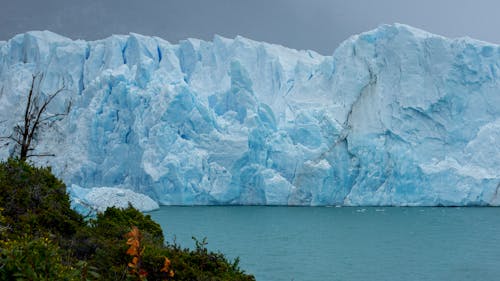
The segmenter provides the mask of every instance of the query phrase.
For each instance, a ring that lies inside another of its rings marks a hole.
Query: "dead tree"
[[[22,161],[26,161],[29,157],[40,156],[53,156],[55,155],[50,153],[34,154],[33,153],[40,131],[48,127],[61,118],[69,113],[71,102],[63,113],[49,114],[47,111],[49,105],[59,94],[65,90],[65,86],[64,84],[52,94],[44,95],[41,92],[40,88],[43,78],[42,74],[37,75],[33,75],[24,110],[23,120],[16,124],[11,135],[6,137],[1,137],[1,139],[13,141],[15,145],[14,154]]]

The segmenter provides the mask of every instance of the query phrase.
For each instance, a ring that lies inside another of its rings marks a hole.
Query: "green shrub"
[[[9,228],[9,227],[6,223],[6,219],[3,215],[3,208],[0,208],[0,240],[3,240],[5,237],[5,232],[7,232]]]
[[[131,231],[132,226],[136,226],[141,232],[143,238],[141,242],[145,250],[143,254],[141,268],[146,271],[148,280],[218,280],[222,281],[255,280],[253,276],[245,274],[238,266],[239,259],[232,263],[222,254],[208,251],[206,247],[206,240],[196,241],[196,250],[183,249],[178,245],[163,245],[163,233],[160,226],[152,220],[149,215],[145,215],[130,206],[128,209],[109,208],[103,213],[98,215],[91,223],[92,227],[91,233],[95,236],[92,245],[99,245],[91,262],[92,265],[96,267],[104,280],[127,280],[127,265],[132,258],[126,252],[128,247],[124,235]],[[169,278],[167,273],[160,271],[164,264],[165,257],[169,259],[174,273],[174,278]]]
[[[164,241],[163,232],[160,225],[151,219],[150,215],[146,215],[129,205],[129,207],[124,209],[114,207],[110,207],[105,210],[105,212],[97,214],[96,219],[91,220],[91,225],[94,230],[95,234],[106,238],[119,240],[123,239],[123,235],[128,232],[133,225],[140,229],[143,234],[153,243],[163,245]]]
[[[86,238],[89,247],[87,251],[92,252],[92,247],[94,252],[88,262],[97,268],[97,270],[105,280],[126,280],[127,276],[127,265],[131,258],[126,254],[127,248],[125,234],[129,232],[133,226],[137,226],[141,231],[144,237],[144,242],[148,250],[163,247],[163,233],[160,226],[152,220],[149,215],[145,215],[130,205],[127,209],[121,209],[113,207],[107,209],[105,212],[97,214],[96,218],[90,221],[90,227],[87,231]]]
[[[80,280],[80,271],[72,267],[62,264],[61,251],[57,245],[47,238],[32,238],[25,236],[17,240],[5,241],[1,241],[0,258],[0,280]]]
[[[5,224],[8,225],[13,235],[22,234],[38,234],[51,233],[66,237],[74,235],[78,229],[84,225],[83,217],[70,208],[70,201],[64,184],[52,174],[50,168],[37,168],[32,166],[25,162],[13,159],[9,159],[8,161],[0,164],[0,206],[4,209],[2,213],[5,217]]]
[[[176,280],[223,281],[228,281],[232,280],[237,281],[251,281],[256,279],[251,275],[245,274],[245,272],[239,268],[239,259],[237,258],[234,262],[230,262],[223,254],[208,251],[206,247],[207,244],[206,239],[200,241],[194,238],[196,245],[196,249],[193,250],[182,248],[178,245],[168,245],[163,253],[169,257],[172,263],[172,267],[175,271]]]
[[[148,216],[130,206],[126,209],[110,208],[87,221],[79,214],[70,208],[70,201],[64,184],[52,174],[50,168],[36,168],[23,161],[10,159],[6,162],[0,163],[0,268],[0,280],[136,280],[145,276],[150,280],[255,280],[253,276],[245,274],[238,266],[238,260],[232,263],[222,254],[209,252],[205,247],[206,241],[197,242],[196,250],[183,249],[177,245],[165,245],[162,228]],[[127,235],[134,226],[140,231],[140,255],[128,255]],[[134,264],[133,258],[141,258],[136,268],[148,274],[141,276],[133,273],[130,263]]]

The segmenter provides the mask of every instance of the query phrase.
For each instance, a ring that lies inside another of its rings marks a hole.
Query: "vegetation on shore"
[[[256,280],[253,276],[246,274],[238,267],[238,259],[231,263],[222,253],[214,253],[207,250],[205,240],[196,242],[196,250],[185,249],[175,244],[165,244],[163,232],[159,225],[150,218],[132,207],[126,209],[108,208],[104,213],[100,213],[94,218],[85,218],[70,208],[70,200],[64,184],[52,174],[50,168],[38,168],[20,160],[10,159],[0,165],[0,280],[235,280]]]

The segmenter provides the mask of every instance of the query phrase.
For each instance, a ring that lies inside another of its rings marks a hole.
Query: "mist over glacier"
[[[0,44],[0,128],[0,135],[9,135],[22,114],[33,73],[44,73],[41,91],[49,94],[64,85],[67,90],[50,105],[49,112],[56,113],[71,104],[69,115],[41,133],[35,151],[56,153],[55,157],[33,158],[36,164],[51,165],[56,175],[77,188],[111,187],[128,189],[144,194],[165,205],[224,204],[313,205],[500,205],[500,46],[467,38],[449,39],[400,24],[381,26],[375,30],[353,36],[340,45],[332,56],[323,56],[311,51],[300,51],[238,37],[231,39],[215,36],[212,42],[190,39],[173,44],[159,38],[138,35],[114,36],[98,41],[75,41],[47,31],[26,32]],[[0,158],[6,159],[14,148],[10,143],[0,151]]]

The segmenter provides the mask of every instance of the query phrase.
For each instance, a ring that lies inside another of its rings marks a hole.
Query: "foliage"
[[[33,239],[28,236],[24,236],[16,240],[1,242],[0,259],[1,270],[0,271],[0,280],[79,280],[80,273],[78,269],[63,264],[59,247],[52,242],[47,238],[37,238]]]
[[[145,215],[130,205],[127,209],[122,209],[111,207],[102,213],[98,213],[95,219],[90,220],[90,225],[87,235],[86,243],[88,248],[84,251],[93,253],[91,261],[99,270],[102,276],[110,280],[127,280],[129,258],[127,252],[126,235],[132,227],[136,227],[141,230],[141,243],[149,249],[159,248],[163,247],[163,233],[160,226],[152,220],[149,215]],[[85,247],[85,245],[80,245],[80,247]],[[79,236],[85,236],[84,234]]]
[[[206,240],[198,241],[196,250],[183,249],[177,245],[165,245],[163,233],[160,226],[148,216],[130,206],[125,209],[109,208],[92,219],[85,221],[83,217],[71,209],[65,185],[52,174],[49,168],[36,168],[21,160],[10,159],[0,165],[0,245],[0,280],[235,280],[255,280],[253,276],[245,274],[238,266],[238,260],[232,263],[222,254],[209,252],[206,248]]]
[[[13,233],[32,234],[40,234],[48,232],[65,237],[71,236],[84,224],[83,217],[70,208],[70,201],[64,184],[52,174],[50,168],[37,168],[30,165],[23,161],[9,159],[8,161],[0,164],[0,205],[3,209],[2,213],[5,217],[5,223]]]
[[[129,274],[135,277],[140,280],[147,280],[147,271],[141,268],[142,258],[145,248],[142,243],[142,235],[137,227],[133,226],[131,231],[124,236],[128,239],[126,243],[129,247],[125,254],[132,256],[132,261],[128,263],[129,270]]]
[[[109,208],[104,213],[100,214],[92,221],[94,240],[93,244],[98,246],[94,260],[99,262],[93,265],[99,268],[98,272],[107,280],[125,280],[130,279],[130,268],[122,265],[130,265],[130,254],[137,258],[135,265],[139,264],[136,273],[147,273],[147,280],[254,280],[253,276],[247,275],[238,268],[238,260],[232,263],[222,254],[210,252],[206,248],[206,240],[197,241],[195,250],[184,249],[175,244],[164,245],[161,229],[150,217],[139,212],[131,207],[125,209]],[[137,278],[131,280],[142,280],[139,274],[132,273]],[[131,245],[140,246],[136,249],[131,251]],[[137,240],[138,244],[131,240]]]
[[[129,270],[129,274],[135,277],[139,280],[146,280],[148,275],[148,271],[142,266],[143,260],[144,252],[146,248],[142,240],[142,236],[140,231],[137,227],[133,226],[131,231],[125,235],[128,239],[126,243],[129,247],[126,254],[132,256],[132,261],[128,263]],[[163,266],[158,270],[152,271],[164,275],[160,276],[161,280],[167,280],[174,277],[174,271],[170,268],[171,262],[167,257],[163,257]],[[159,263],[152,263],[155,264],[161,264]]]
[[[183,249],[178,245],[168,245],[165,254],[169,256],[172,261],[172,269],[174,267],[177,280],[201,280],[221,281],[225,280],[244,281],[256,280],[252,275],[245,274],[239,267],[239,259],[237,258],[234,262],[230,262],[222,253],[216,253],[208,251],[206,247],[207,243],[205,238],[201,241],[194,238],[196,245],[196,249],[192,251],[188,249]]]
[[[0,208],[0,240],[4,239],[4,234],[9,228],[6,224],[6,219],[3,215],[2,213],[4,209],[2,208]]]
[[[145,215],[130,205],[125,209],[121,209],[114,207],[107,208],[104,213],[98,213],[96,219],[91,220],[91,224],[95,230],[95,232],[104,237],[107,237],[111,239],[123,239],[123,235],[129,231],[131,227],[135,226],[145,233],[147,239],[154,243],[160,244],[164,244],[164,236],[161,227],[151,219],[150,215]]]

